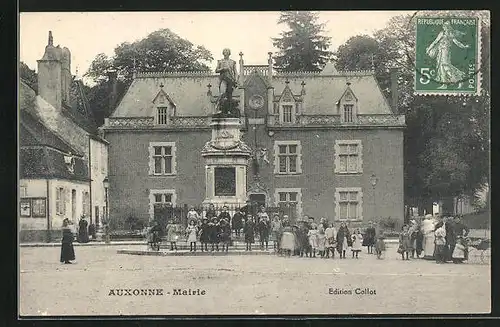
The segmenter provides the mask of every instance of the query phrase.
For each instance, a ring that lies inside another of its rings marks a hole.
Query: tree
[[[213,60],[212,54],[203,46],[195,46],[189,41],[182,38],[168,29],[161,29],[151,33],[143,39],[130,43],[126,42],[119,45],[114,49],[115,55],[111,58],[101,53],[96,56],[89,69],[84,76],[89,77],[95,85],[92,86],[88,95],[90,105],[99,124],[103,123],[104,118],[108,116],[114,108],[109,108],[109,99],[110,93],[108,72],[111,68],[117,70],[118,78],[116,105],[123,96],[133,79],[134,70],[140,72],[187,71],[209,71],[210,69],[207,64]]]
[[[279,38],[272,38],[274,46],[279,49],[278,54],[274,56],[275,68],[282,71],[320,71],[333,54],[328,50],[331,44],[330,37],[320,35],[324,32],[325,23],[318,23],[319,14],[307,11],[286,11],[281,13],[277,24],[287,24],[290,30],[281,32]]]
[[[28,65],[21,61],[20,63],[19,70],[19,74],[20,78],[36,92],[38,92],[38,81],[37,74],[34,70],[30,69]]]
[[[400,72],[398,81],[399,97],[398,106],[399,112],[405,114],[407,126],[404,133],[404,156],[405,200],[407,204],[430,209],[434,200],[463,195],[473,196],[489,179],[489,155],[490,147],[489,124],[490,119],[489,50],[489,17],[483,17],[484,13],[479,13],[482,17],[483,27],[481,31],[483,43],[482,56],[483,92],[480,96],[458,97],[418,97],[413,92],[414,69],[413,71],[415,38],[413,25],[416,21],[410,16],[397,16],[391,19],[386,27],[376,32],[373,38],[365,35],[353,37],[338,49],[337,54],[338,60],[336,64],[338,70],[367,70],[367,58],[373,55],[375,66],[375,75],[386,96],[390,96],[390,82],[389,67],[398,67]],[[452,11],[453,16],[468,16],[471,12],[460,12]],[[431,16],[437,13],[426,13]]]

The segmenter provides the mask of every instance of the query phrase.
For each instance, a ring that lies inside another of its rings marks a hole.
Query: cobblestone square
[[[118,248],[143,249],[145,246],[99,246],[75,247],[76,261],[72,266],[58,263],[60,248],[20,248],[20,315],[175,315],[232,314],[439,314],[489,313],[490,309],[490,266],[473,264],[439,264],[418,259],[403,261],[399,259],[395,247],[390,245],[384,260],[379,260],[363,251],[359,259],[285,258],[272,255],[246,256],[207,256],[201,257],[179,256],[140,256],[117,254]],[[162,289],[163,296],[141,295],[110,295],[110,290]],[[175,295],[178,289],[184,290],[205,291],[205,295]],[[332,294],[335,290],[350,294]]]

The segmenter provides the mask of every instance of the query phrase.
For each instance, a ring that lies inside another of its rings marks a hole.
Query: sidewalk
[[[113,246],[136,245],[146,245],[146,240],[140,241],[111,241],[110,243],[106,243],[103,241],[91,241],[87,243],[82,243],[74,242],[73,245],[76,246]],[[62,242],[54,242],[52,243],[21,243],[19,247],[60,247]],[[386,239],[384,243],[391,244],[398,243],[398,239]],[[185,247],[183,246],[189,247],[186,242],[178,242],[178,247]],[[234,242],[234,246],[239,246],[237,245],[245,246],[245,243],[241,242]],[[260,245],[258,242],[253,243],[256,248]],[[164,242],[162,245],[162,248],[167,246],[168,243]],[[272,242],[268,243],[272,246]]]

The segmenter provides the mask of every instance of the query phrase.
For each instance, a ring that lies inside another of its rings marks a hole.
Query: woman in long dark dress
[[[342,259],[346,259],[345,255],[347,248],[352,246],[352,240],[350,232],[345,222],[342,222],[339,229],[337,233],[337,251],[339,252],[341,260]]]
[[[88,227],[88,222],[84,219],[83,215],[79,222],[78,238],[78,242],[82,243],[86,243],[89,242]]]
[[[67,218],[63,220],[62,231],[63,236],[62,239],[61,253],[60,258],[60,262],[64,262],[64,264],[71,264],[70,261],[75,260],[75,254],[74,250],[73,243],[74,236],[70,226],[71,222]]]
[[[363,237],[363,246],[367,247],[368,254],[373,254],[373,246],[375,245],[376,239],[376,230],[373,226],[373,224],[370,220],[368,228],[366,229],[365,234]]]

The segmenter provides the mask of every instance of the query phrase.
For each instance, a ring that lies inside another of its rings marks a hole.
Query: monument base
[[[251,149],[240,139],[241,135],[240,131],[241,125],[240,119],[233,117],[225,118],[213,117],[211,125],[212,129],[212,136],[211,140],[207,142],[202,150],[202,155],[205,160],[206,184],[206,195],[202,205],[207,206],[211,204],[220,207],[226,205],[231,208],[245,207],[247,199],[247,184],[246,186],[248,160],[251,155]]]

